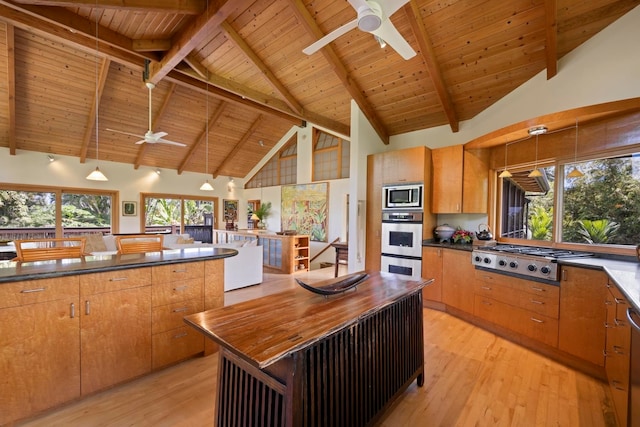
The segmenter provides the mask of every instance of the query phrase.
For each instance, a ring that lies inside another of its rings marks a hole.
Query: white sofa
[[[257,246],[257,240],[250,240],[221,244],[208,244],[191,240],[188,234],[171,234],[164,236],[163,246],[168,249],[182,249],[206,247],[224,247],[238,250],[238,255],[224,259],[224,290],[228,291],[261,283],[263,279],[263,246]],[[93,255],[112,255],[117,253],[114,235],[102,236],[102,244],[95,245],[95,236],[82,236],[87,238],[87,251]],[[94,244],[89,244],[92,239]]]

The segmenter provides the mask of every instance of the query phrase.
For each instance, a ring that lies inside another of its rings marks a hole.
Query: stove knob
[[[474,259],[476,263],[477,261],[478,263],[482,261],[482,257],[478,255],[476,255]]]
[[[483,260],[485,264],[489,264],[491,263],[491,259],[487,257],[485,257],[484,260]]]
[[[527,267],[530,272],[534,272],[537,271],[537,266],[534,264],[529,264],[531,265],[527,265],[529,266]]]
[[[518,265],[517,261],[512,261],[509,263],[509,267],[513,269],[517,269],[518,267]]]
[[[549,275],[551,271],[551,268],[548,266],[542,266],[540,270],[542,274]]]
[[[500,265],[498,266],[505,267],[507,265],[507,261],[502,259],[500,260],[499,260],[498,264]]]

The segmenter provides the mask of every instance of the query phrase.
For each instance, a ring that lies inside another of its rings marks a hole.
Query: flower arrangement
[[[464,230],[458,227],[452,236],[453,241],[456,243],[471,243],[473,239],[473,232],[466,230]]]

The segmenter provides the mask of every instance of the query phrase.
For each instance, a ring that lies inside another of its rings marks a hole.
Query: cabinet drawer
[[[504,285],[499,279],[495,281],[476,281],[474,285],[474,290],[475,294],[494,299],[500,302],[525,309],[532,312],[558,319],[559,313],[559,294],[552,291],[548,291],[544,288],[540,291],[529,292],[529,285],[523,283],[516,283],[508,285]],[[538,288],[537,283],[530,286]]]
[[[167,331],[185,326],[183,319],[187,315],[203,311],[203,303],[201,298],[157,307],[154,307],[152,311],[152,333],[154,334]]]
[[[474,315],[490,322],[554,347],[557,347],[558,341],[558,320],[553,318],[536,313],[491,299],[480,295],[476,295],[474,303]]]
[[[559,318],[559,302],[558,298],[551,295],[542,294],[536,295],[522,292],[520,295],[518,306],[532,312],[557,319]]]
[[[151,268],[134,268],[132,269],[110,271],[79,276],[80,280],[80,292],[82,296],[86,296],[96,294],[151,285]]]
[[[153,284],[158,284],[177,281],[181,281],[189,279],[204,277],[204,262],[193,262],[191,263],[186,263],[156,266],[152,267]]]
[[[152,305],[155,307],[194,299],[198,299],[202,300],[203,296],[203,277],[170,283],[154,284],[152,288]]]
[[[0,284],[0,308],[6,308],[57,300],[64,299],[73,299],[77,300],[79,293],[78,280],[78,276],[63,277],[16,282],[4,284]]]
[[[204,351],[204,336],[193,328],[186,326],[169,331],[153,335],[152,342],[152,368],[156,369],[163,366],[174,363],[192,356]]]

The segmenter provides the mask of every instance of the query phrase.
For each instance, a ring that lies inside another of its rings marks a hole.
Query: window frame
[[[140,230],[146,230],[146,206],[145,199],[149,197],[159,199],[165,199],[180,200],[180,228],[179,233],[183,233],[185,225],[184,216],[184,204],[185,200],[210,201],[213,203],[213,229],[217,229],[218,221],[219,198],[216,196],[208,196],[186,195],[166,193],[140,193],[139,206],[140,204]]]

